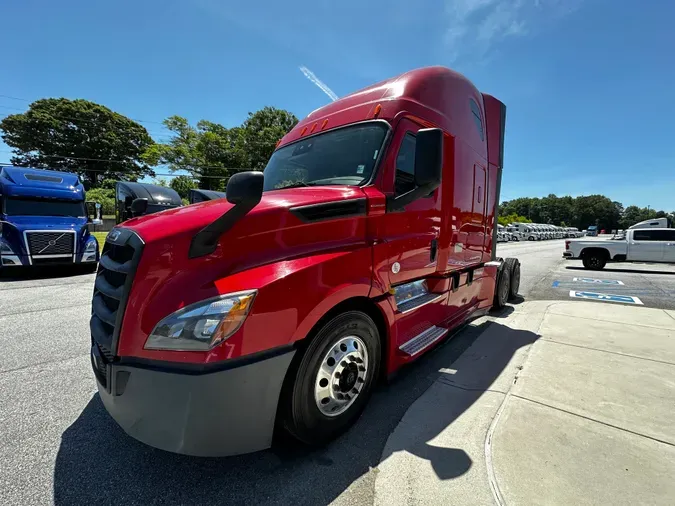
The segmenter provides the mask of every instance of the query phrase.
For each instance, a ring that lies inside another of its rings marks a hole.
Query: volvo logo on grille
[[[56,245],[56,241],[54,240],[49,240],[48,244],[50,245],[48,246],[54,246]]]

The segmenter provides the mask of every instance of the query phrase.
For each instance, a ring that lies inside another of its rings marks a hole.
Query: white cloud
[[[338,100],[338,96],[324,83],[310,70],[304,66],[300,66],[299,68],[302,73],[313,83],[318,87],[333,101]]]
[[[509,37],[525,36],[537,25],[570,13],[576,9],[582,0],[447,0],[446,12],[448,27],[444,37],[450,51],[450,59],[455,60],[464,55],[481,56],[489,52],[496,43]]]

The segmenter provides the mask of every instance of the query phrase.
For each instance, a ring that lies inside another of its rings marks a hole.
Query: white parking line
[[[621,295],[606,294],[591,292],[570,290],[569,296],[573,298],[578,298],[594,300],[606,302],[625,303],[627,304],[644,305],[642,301],[637,297],[633,296]]]
[[[624,285],[623,281],[617,280],[607,280],[591,278],[578,277],[574,277],[573,280],[574,282],[593,283],[599,284],[618,285]]]

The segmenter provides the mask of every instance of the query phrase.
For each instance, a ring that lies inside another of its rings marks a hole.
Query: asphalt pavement
[[[15,277],[0,276],[0,419],[0,504],[176,503],[223,504],[238,502],[261,504],[372,504],[375,499],[375,482],[382,453],[389,437],[411,405],[436,382],[440,370],[455,362],[484,330],[514,309],[470,324],[377,391],[363,416],[349,432],[324,449],[310,450],[279,436],[273,449],[253,455],[221,459],[202,459],[180,456],[152,449],[130,438],[107,416],[96,391],[89,358],[88,316],[94,275],[75,272],[57,273],[53,271]],[[570,290],[561,285],[589,272],[573,270],[575,263],[562,261],[563,241],[499,244],[498,255],[519,257],[522,264],[521,294],[525,300],[546,299],[569,300]],[[668,295],[675,281],[667,267],[631,266],[624,272],[611,274],[632,289],[655,290],[639,295],[646,307],[672,307]],[[456,469],[446,471],[459,473],[469,462],[460,455]]]

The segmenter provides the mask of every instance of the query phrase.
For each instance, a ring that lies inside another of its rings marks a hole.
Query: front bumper
[[[190,370],[165,369],[157,364],[129,365],[115,363],[104,365],[107,369],[104,380],[100,375],[101,360],[93,346],[92,360],[100,396],[107,411],[129,435],[146,444],[167,451],[195,456],[218,457],[248,453],[266,449],[271,445],[280,390],[295,350],[286,348],[253,360],[247,357],[222,364],[220,370],[205,372]]]
[[[98,262],[98,252],[86,252],[74,260],[72,255],[55,258],[48,258],[37,256],[30,257],[26,255],[1,254],[0,258],[0,267],[43,266],[47,267],[52,266],[90,264]]]

